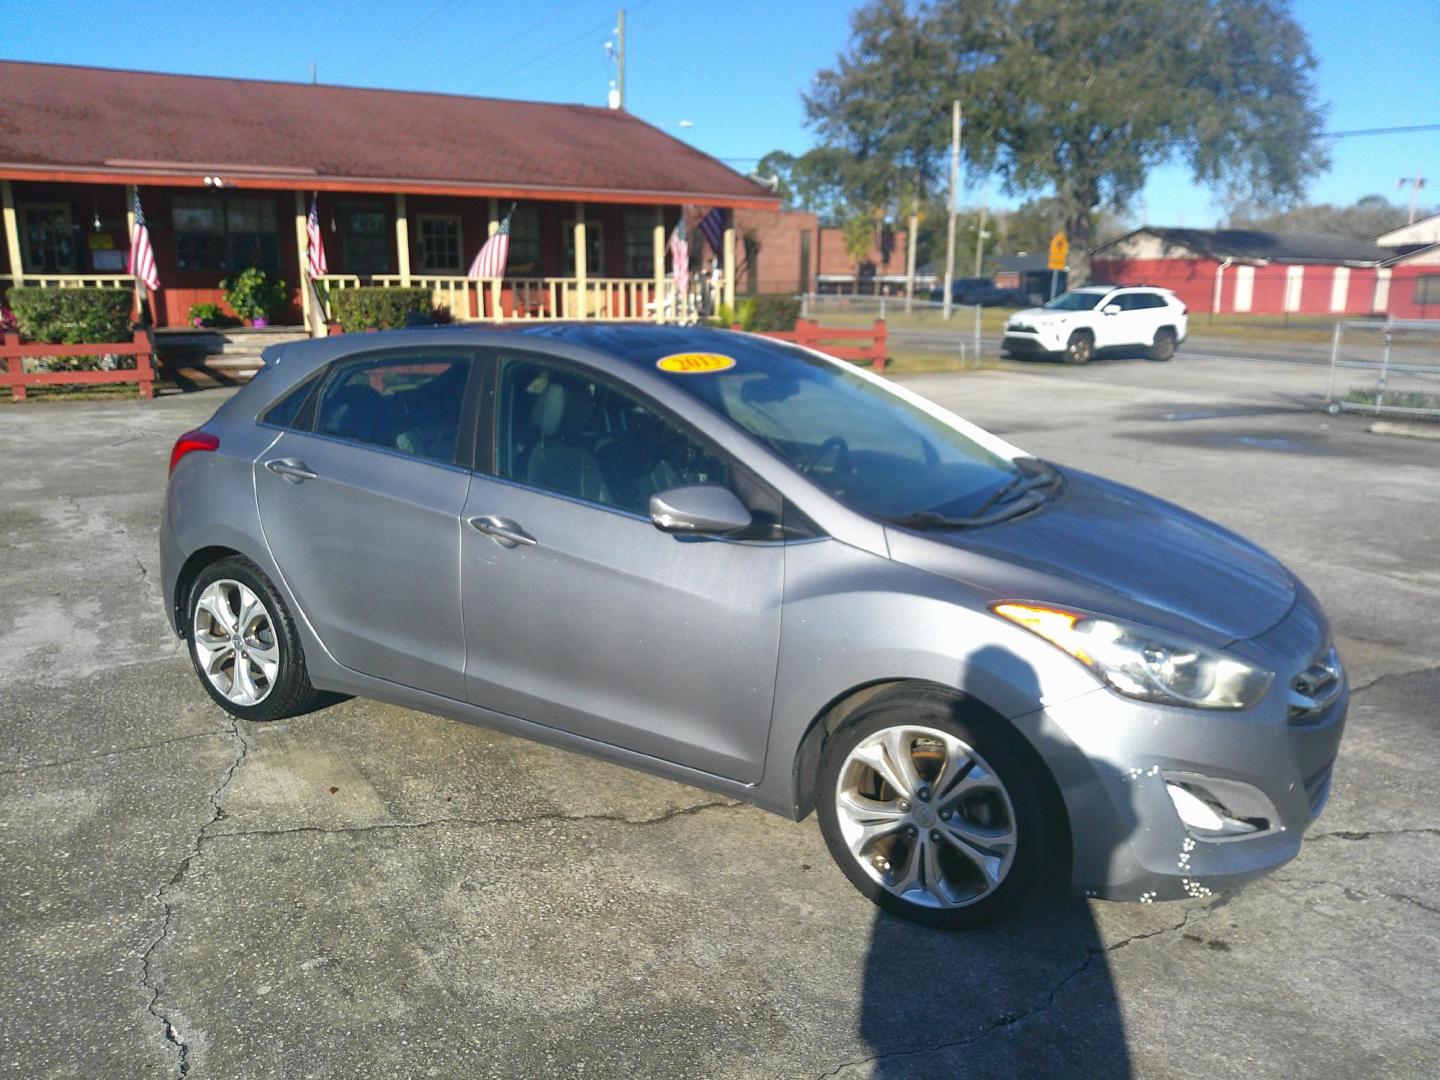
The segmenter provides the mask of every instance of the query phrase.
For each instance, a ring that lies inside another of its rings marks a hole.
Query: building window
[[[420,215],[417,219],[420,247],[420,260],[421,268],[424,272],[457,274],[464,270],[460,215]]]
[[[541,261],[540,216],[539,211],[536,207],[516,207],[511,218],[511,235],[508,253],[507,275],[538,275]]]
[[[604,265],[603,228],[600,222],[586,222],[587,277],[604,277]],[[565,273],[569,276],[575,276],[576,270],[574,232],[577,221],[567,219],[564,223],[565,255]]]
[[[253,267],[274,275],[280,272],[280,246],[276,208],[273,199],[227,194],[221,195],[175,195],[172,200],[172,222],[176,239],[177,268],[192,272],[236,272]]]
[[[626,276],[633,278],[651,278],[654,274],[653,236],[656,219],[653,213],[626,212],[624,220],[624,255]]]
[[[390,273],[388,229],[389,217],[383,205],[364,203],[342,203],[339,208],[344,273],[365,276]]]
[[[1415,280],[1414,297],[1414,303],[1419,306],[1440,305],[1440,275],[1434,274],[1416,276]]]
[[[69,203],[29,204],[20,208],[24,241],[22,260],[25,271],[43,273],[61,273],[77,271],[75,238]],[[21,272],[18,266],[13,272]]]

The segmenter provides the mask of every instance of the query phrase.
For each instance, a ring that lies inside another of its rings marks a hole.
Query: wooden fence
[[[794,331],[764,331],[758,332],[763,336],[791,342],[820,351],[840,359],[858,362],[869,362],[876,372],[884,371],[886,361],[887,330],[884,319],[877,319],[872,328],[847,328],[821,327],[815,320],[797,319]],[[743,328],[736,322],[731,328],[736,331]]]
[[[141,397],[148,399],[154,396],[154,369],[152,347],[144,331],[137,329],[131,342],[67,345],[33,343],[21,344],[17,334],[7,333],[0,337],[0,388],[10,387],[15,401],[25,401],[28,387],[50,385],[82,385],[136,383]],[[24,370],[24,359],[87,356],[102,357],[107,355],[135,357],[134,369],[28,372]]]

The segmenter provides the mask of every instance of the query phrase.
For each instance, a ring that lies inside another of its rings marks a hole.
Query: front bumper
[[[1014,329],[1007,327],[1002,334],[1002,349],[1019,354],[1041,354],[1063,352],[1066,346],[1066,341],[1061,339],[1058,331],[1051,331],[1043,327],[1036,327],[1028,329]]]
[[[1297,648],[1324,621],[1311,617],[1291,615],[1281,626],[1244,646],[1247,653],[1269,652],[1278,670],[1275,684],[1257,707],[1237,712],[1186,709],[1140,702],[1102,689],[1015,720],[1046,761],[1059,784],[1071,826],[1074,886],[1088,896],[1146,901],[1205,896],[1234,888],[1280,866],[1297,855],[1303,834],[1325,805],[1348,706],[1349,689],[1341,672],[1339,689],[1321,712],[1294,719],[1288,706],[1291,676],[1307,667],[1318,653],[1313,643]],[[1238,835],[1219,837],[1185,826],[1166,784],[1178,776],[1187,779],[1214,779],[1214,790],[1255,793],[1249,805],[1262,804],[1265,827]],[[1276,664],[1276,648],[1288,654]],[[1297,633],[1296,618],[1308,628]]]

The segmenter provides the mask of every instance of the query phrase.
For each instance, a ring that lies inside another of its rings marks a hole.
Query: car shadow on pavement
[[[877,911],[867,954],[861,1000],[860,1035],[871,1052],[871,1074],[880,1080],[1027,1075],[1126,1078],[1132,1074],[1123,1021],[1103,942],[1087,899],[1072,892],[1069,828],[1057,827],[1050,833],[1053,844],[1040,888],[995,921],[970,931],[941,930]],[[1035,702],[1044,699],[1035,670],[1021,657],[996,645],[985,645],[967,658],[962,688],[979,700],[980,671],[998,675]],[[1044,734],[1048,725],[1026,725],[1032,747],[1051,763],[1077,760],[1078,750],[1068,741]],[[1064,815],[1060,805],[1050,806],[1051,815]]]

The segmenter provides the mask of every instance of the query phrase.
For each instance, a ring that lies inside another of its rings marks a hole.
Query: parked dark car
[[[969,306],[977,305],[1019,307],[1028,305],[1028,298],[1020,290],[997,287],[989,278],[960,278],[952,283],[952,303]],[[932,302],[942,302],[944,295],[943,286],[931,290],[929,297]]]

